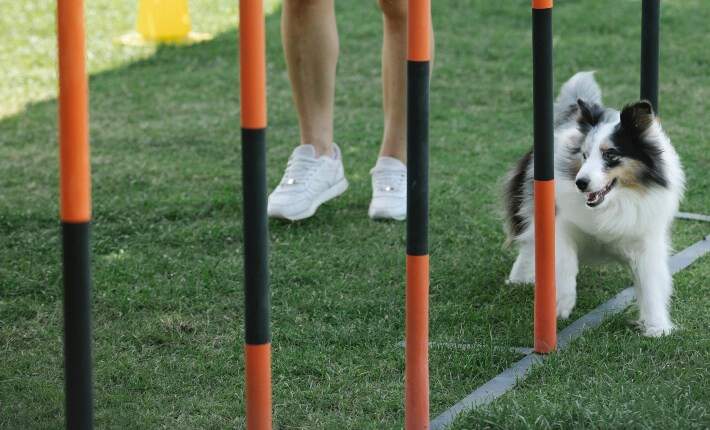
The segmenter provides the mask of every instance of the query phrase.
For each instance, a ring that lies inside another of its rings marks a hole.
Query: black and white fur
[[[661,336],[670,332],[674,327],[669,314],[669,304],[672,291],[672,278],[669,270],[670,228],[684,190],[684,174],[677,154],[655,115],[649,101],[640,101],[627,105],[620,112],[602,105],[601,91],[591,72],[579,72],[564,84],[555,103],[554,114],[555,127],[556,225],[556,263],[557,313],[559,318],[568,318],[576,302],[576,278],[580,262],[606,261],[609,257],[629,263],[633,271],[640,314],[639,322],[647,336]],[[528,152],[509,175],[506,185],[506,229],[510,240],[518,245],[519,253],[508,278],[508,283],[533,283],[534,274],[533,156]]]

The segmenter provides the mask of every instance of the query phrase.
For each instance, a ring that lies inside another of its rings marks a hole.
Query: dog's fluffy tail
[[[556,100],[554,106],[554,112],[555,124],[559,124],[565,121],[569,116],[571,109],[576,111],[577,101],[580,98],[589,104],[595,104],[602,105],[602,95],[601,90],[594,77],[594,71],[586,71],[577,73],[564,83]]]

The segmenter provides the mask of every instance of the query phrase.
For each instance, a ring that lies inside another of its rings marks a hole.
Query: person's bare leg
[[[301,144],[312,144],[319,155],[332,153],[333,133],[333,113],[336,67],[339,50],[339,46],[334,7],[334,0],[285,0],[283,4],[282,21],[282,40],[294,102],[298,111]]]
[[[407,0],[378,0],[383,14],[382,78],[384,122],[384,130],[380,156],[388,156],[406,162],[406,69],[407,47]]]
[[[406,106],[407,18],[407,0],[379,0],[380,7],[383,13],[383,26],[384,30],[382,54],[383,106],[384,114],[384,130],[380,156],[390,156],[406,163]],[[432,34],[432,51],[433,49],[433,32]]]

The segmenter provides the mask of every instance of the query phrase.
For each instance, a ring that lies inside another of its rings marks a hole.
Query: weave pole
[[[534,316],[534,350],[539,353],[548,353],[555,350],[557,341],[556,326],[555,246],[555,200],[554,159],[552,37],[552,0],[532,0],[533,79],[534,139],[534,212],[535,234],[535,293]]]
[[[430,41],[431,27],[430,0],[408,0],[407,119],[407,240],[406,277],[406,314],[405,401],[405,429],[429,429],[428,321],[429,295],[428,216],[428,179],[429,157],[428,141],[429,115],[429,85],[431,50]]]
[[[263,0],[239,0],[240,90],[242,141],[242,165],[245,309],[245,341],[246,423],[249,430],[272,429],[271,370],[270,295],[268,280],[268,240],[266,170],[266,129],[267,123],[266,94],[265,30],[264,25]]]
[[[640,94],[641,98],[650,101],[655,112],[658,113],[659,71],[659,38],[660,16],[660,0],[642,0],[642,22],[641,53]]]
[[[57,0],[57,16],[59,99],[60,213],[62,231],[64,298],[64,359],[66,428],[71,429],[93,429],[92,369],[91,346],[91,290],[89,236],[91,213],[91,196],[88,118],[88,86],[85,65],[85,51],[83,5],[83,0]]]

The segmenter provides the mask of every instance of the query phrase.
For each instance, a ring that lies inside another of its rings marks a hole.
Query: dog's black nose
[[[585,178],[580,178],[576,180],[575,183],[577,187],[580,191],[585,191],[587,188],[589,184],[589,179]]]

